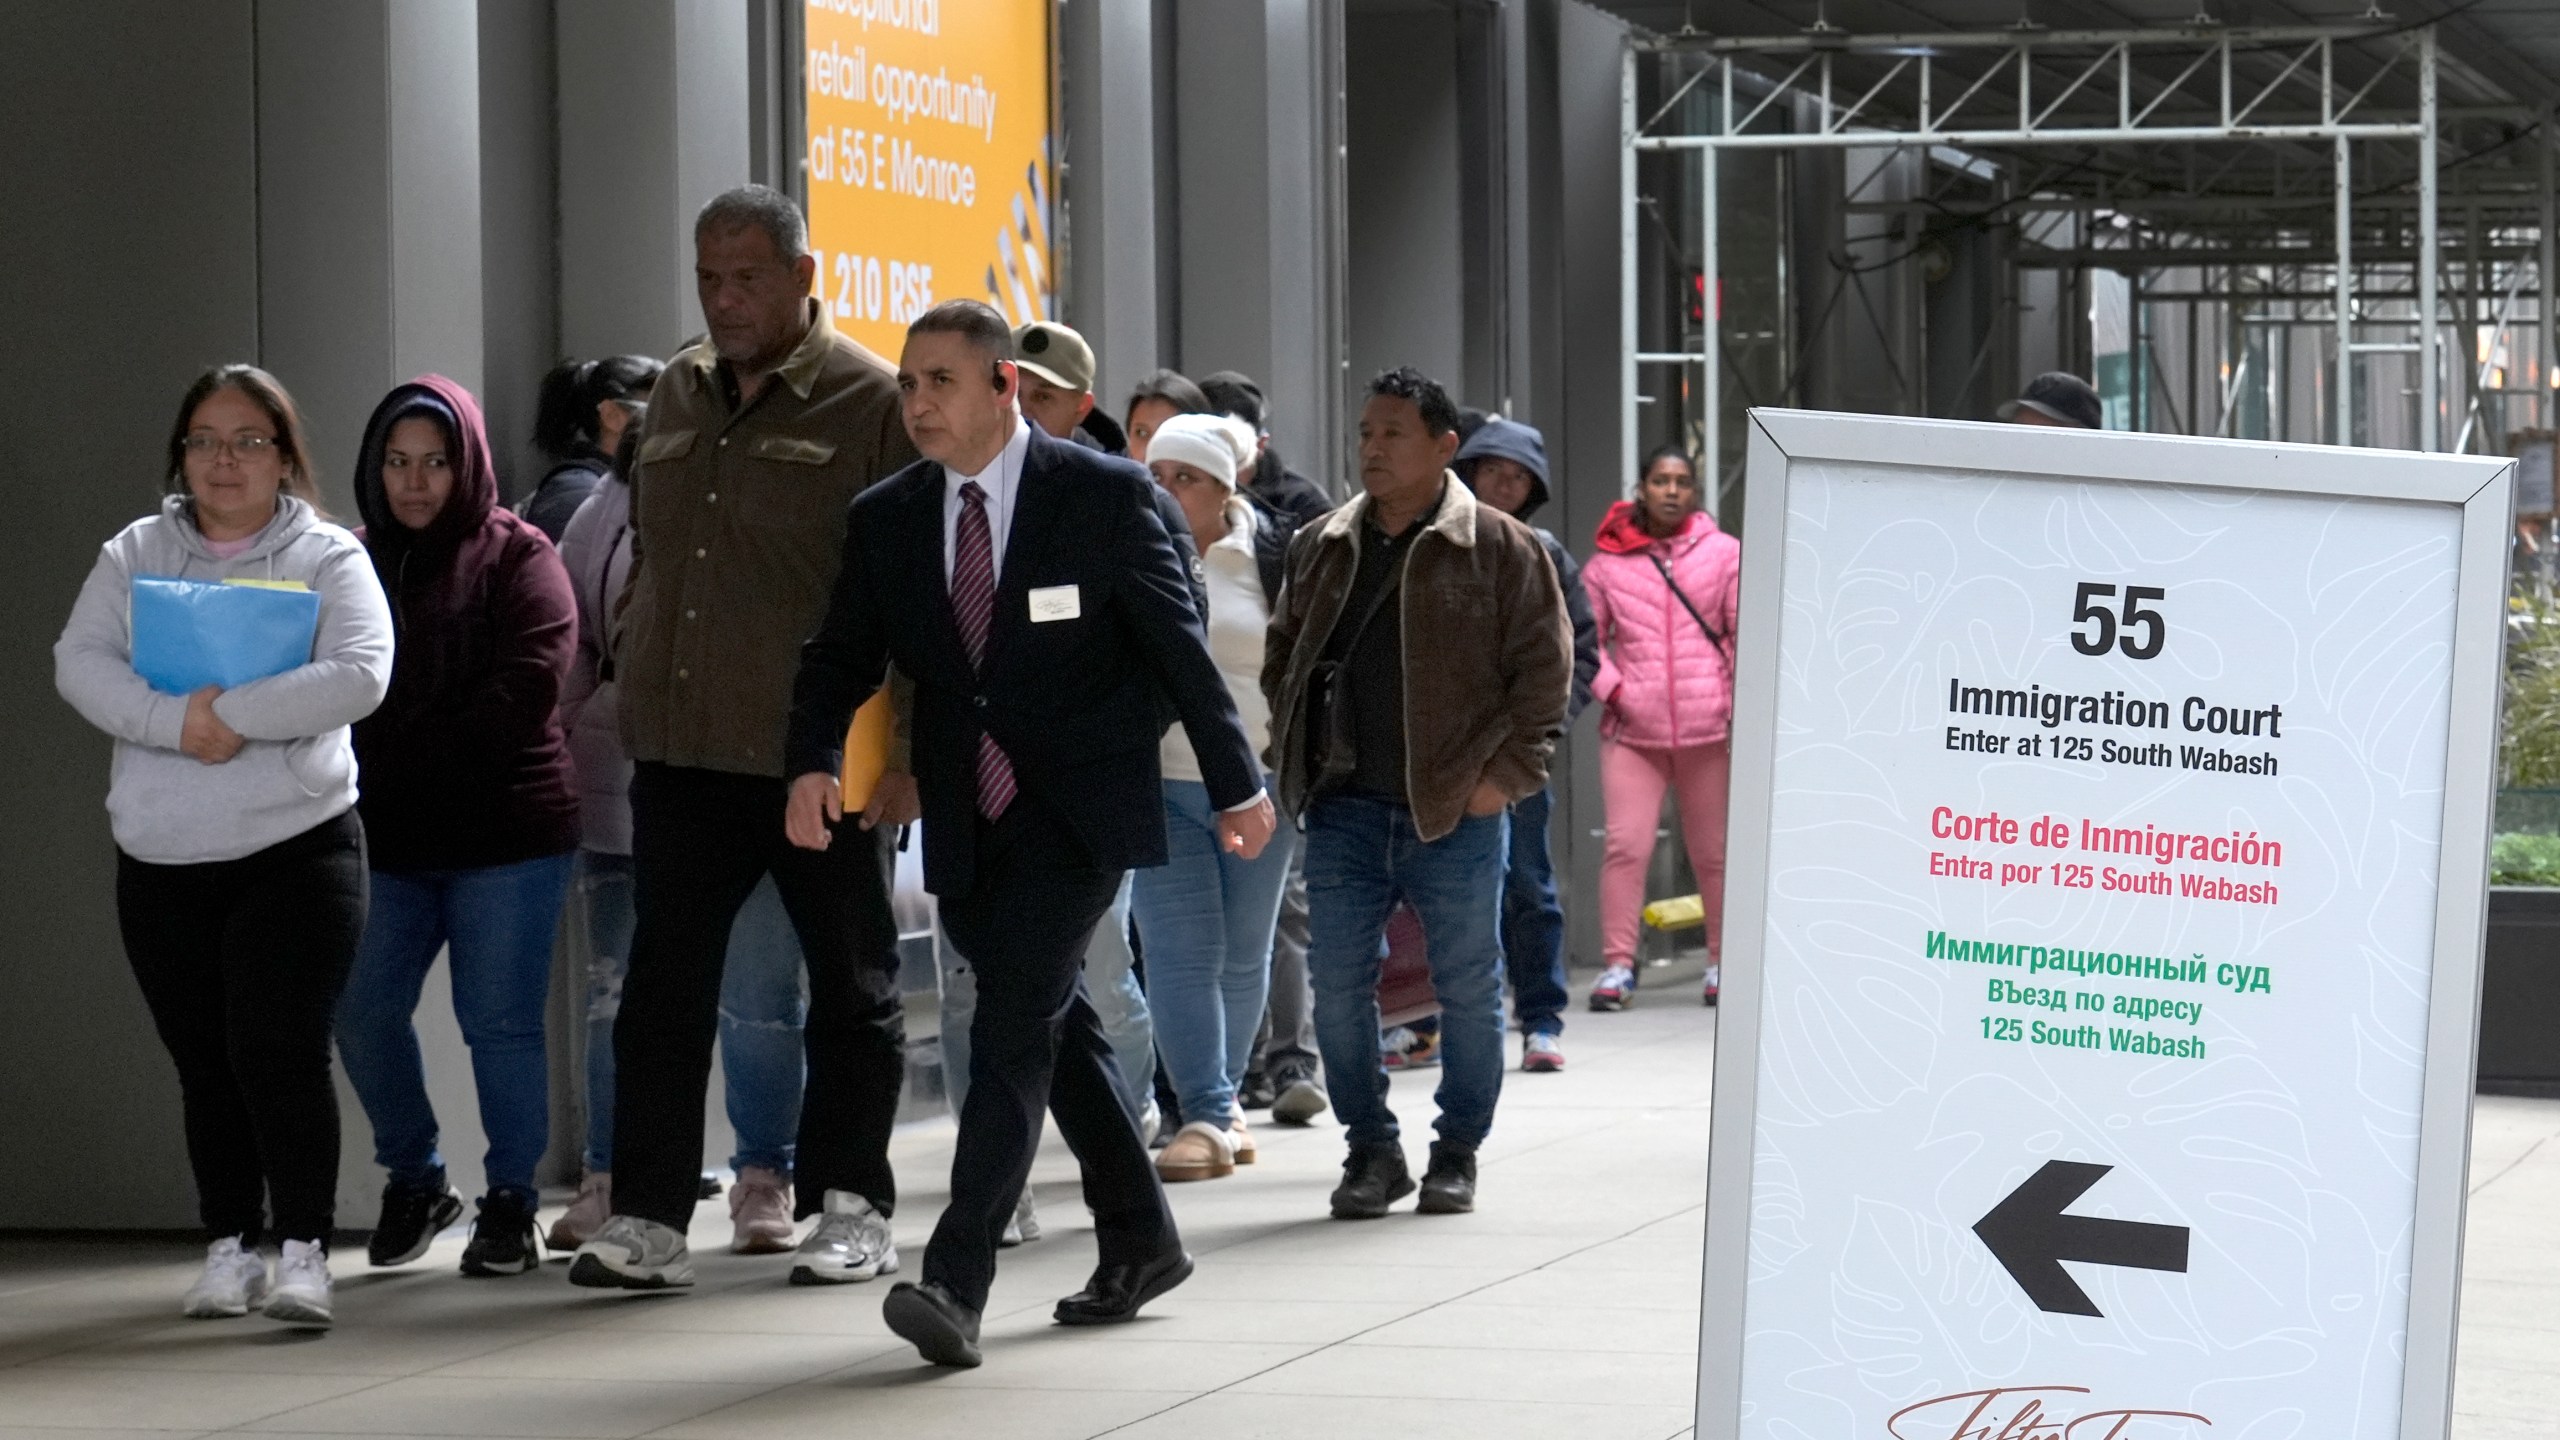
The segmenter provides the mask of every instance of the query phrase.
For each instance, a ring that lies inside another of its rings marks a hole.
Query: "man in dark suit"
[[[1118,1092],[1117,1069],[1081,982],[1079,960],[1125,869],[1163,863],[1167,851],[1156,749],[1170,718],[1180,718],[1221,815],[1222,843],[1250,858],[1270,839],[1276,818],[1236,712],[1208,650],[1186,560],[1159,515],[1149,479],[1136,465],[1053,440],[1020,418],[1010,329],[984,304],[952,300],[912,323],[898,373],[905,423],[924,460],[872,488],[851,507],[842,565],[824,624],[803,649],[785,765],[793,779],[785,826],[793,844],[824,849],[839,807],[838,748],[852,711],[881,684],[889,661],[914,680],[914,766],[925,817],[925,871],[947,936],[977,973],[969,1095],[961,1114],[950,1201],[928,1247],[922,1284],[899,1284],[883,1304],[883,1320],[937,1365],[977,1365],[977,1334],[1000,1236],[1025,1183],[1047,1107],[1082,1165],[1101,1252],[1091,1282],[1056,1307],[1062,1325],[1123,1322],[1192,1272],[1152,1164]]]

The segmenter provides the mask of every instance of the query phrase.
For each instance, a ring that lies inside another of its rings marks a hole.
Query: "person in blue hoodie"
[[[1551,787],[1512,804],[1511,845],[1503,899],[1503,938],[1516,1018],[1524,1033],[1523,1070],[1530,1073],[1560,1072],[1565,1062],[1559,1041],[1568,1000],[1563,921],[1549,847]],[[1552,496],[1542,432],[1533,426],[1493,415],[1464,440],[1452,467],[1481,501],[1526,523]],[[1574,667],[1566,718],[1567,732],[1590,699],[1599,664],[1598,635],[1576,561],[1553,533],[1532,525],[1561,582],[1573,633]]]

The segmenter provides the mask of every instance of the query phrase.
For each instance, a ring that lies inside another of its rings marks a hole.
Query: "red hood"
[[[498,504],[497,479],[480,406],[467,388],[441,375],[428,374],[394,388],[382,401],[367,424],[354,483],[367,545],[378,554],[420,546],[449,550],[463,538],[478,531]],[[410,531],[391,516],[381,480],[382,457],[388,431],[400,414],[424,400],[440,421],[450,415],[456,433],[452,434],[454,487],[446,506],[422,533]]]
[[[1640,554],[1656,542],[1643,527],[1634,501],[1622,500],[1612,504],[1599,525],[1595,539],[1596,548],[1603,552],[1623,554]],[[1702,510],[1691,512],[1680,532],[1668,541],[1675,546],[1685,546],[1718,532],[1714,519]]]

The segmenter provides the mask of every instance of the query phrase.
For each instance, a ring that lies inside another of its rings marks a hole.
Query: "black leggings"
[[[332,1016],[365,923],[368,892],[363,829],[351,810],[300,835],[239,859],[196,864],[153,865],[119,853],[117,887],[119,921],[130,964],[179,1077],[189,1155],[207,1234],[256,1244],[269,1233],[263,1221],[272,1197],[275,1239],[325,1242],[334,1229],[340,1119],[331,1064]]]

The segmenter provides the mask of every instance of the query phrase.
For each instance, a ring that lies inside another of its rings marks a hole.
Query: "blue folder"
[[[313,591],[137,576],[131,586],[132,667],[158,692],[183,696],[210,684],[227,689],[301,666],[311,660],[320,600]]]

